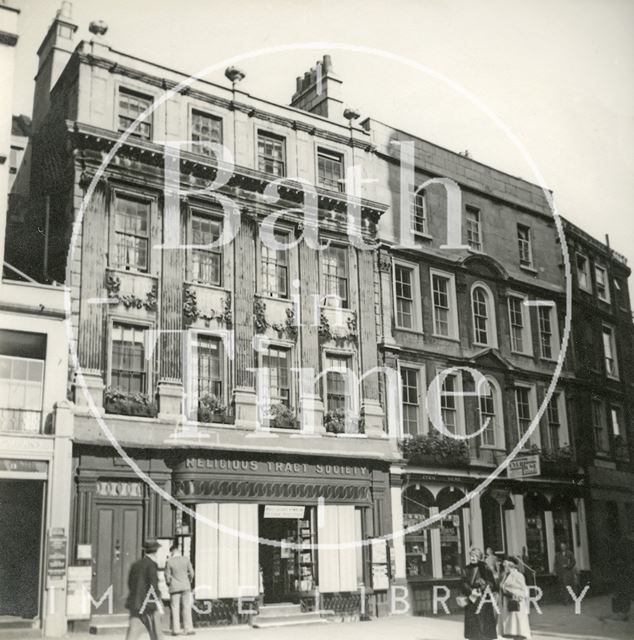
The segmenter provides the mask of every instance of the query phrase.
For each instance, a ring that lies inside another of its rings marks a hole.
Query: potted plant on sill
[[[204,423],[221,423],[225,421],[226,415],[226,407],[215,394],[209,393],[205,393],[199,397],[198,403],[197,420]]]
[[[422,465],[429,464],[437,466],[469,466],[469,449],[467,443],[463,440],[459,440],[433,432],[426,434],[421,434],[401,440],[399,444],[404,459],[411,465]]]
[[[364,418],[355,414],[348,410],[339,408],[326,412],[323,419],[323,424],[326,432],[336,434],[351,433],[360,434],[364,433]]]
[[[298,420],[294,411],[283,403],[271,405],[269,412],[269,424],[270,428],[285,429],[294,429],[298,428]]]
[[[136,392],[131,392],[113,387],[107,387],[104,392],[104,407],[106,412],[112,414],[145,417],[156,417],[157,413],[157,407],[147,394]]]
[[[567,445],[553,449],[544,449],[539,452],[542,465],[542,472],[547,475],[562,476],[574,475],[577,471],[577,467],[571,447]]]

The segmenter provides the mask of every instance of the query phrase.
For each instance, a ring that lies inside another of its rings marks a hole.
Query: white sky
[[[191,74],[231,56],[256,49],[295,42],[327,41],[380,48],[412,59],[451,79],[485,102],[523,142],[548,183],[563,214],[602,241],[608,232],[612,247],[634,262],[634,180],[634,3],[630,0],[345,0],[134,0],[75,0],[72,15],[79,26],[78,39],[89,38],[89,20],[102,19],[110,26],[105,41],[114,48]],[[527,164],[504,135],[471,104],[439,82],[404,65],[363,54],[320,48],[259,57],[240,63],[247,75],[240,88],[260,97],[287,104],[295,88],[295,79],[325,53],[332,53],[334,70],[342,78],[345,102],[359,108],[363,116],[371,116],[456,151],[468,150],[474,159],[536,182]],[[37,49],[61,0],[7,0],[21,9],[14,111],[31,114]],[[226,83],[221,71],[211,78]]]

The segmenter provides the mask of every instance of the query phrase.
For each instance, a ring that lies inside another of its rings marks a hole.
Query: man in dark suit
[[[128,580],[129,593],[125,605],[130,612],[130,617],[126,640],[137,640],[146,628],[151,640],[163,640],[161,621],[162,607],[158,582],[158,569],[156,553],[161,545],[155,540],[148,540],[143,544],[144,557],[134,563],[130,569]]]

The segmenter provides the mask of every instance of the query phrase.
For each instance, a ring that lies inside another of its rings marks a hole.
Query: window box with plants
[[[294,410],[284,404],[280,403],[271,406],[269,412],[269,427],[277,429],[299,429],[299,421]]]
[[[227,423],[233,419],[228,414],[227,408],[215,394],[207,393],[200,396],[198,401],[197,420],[202,423]]]
[[[335,409],[326,412],[323,419],[323,424],[326,432],[336,434],[364,434],[364,417],[356,414],[349,410],[343,409]]]
[[[530,452],[539,454],[540,458],[542,475],[547,476],[564,477],[576,475],[578,468],[572,450],[570,446],[565,446],[552,449],[540,449],[536,447],[532,448]]]
[[[158,414],[156,403],[146,394],[139,392],[131,392],[112,387],[107,387],[104,392],[104,406],[106,413],[112,414],[154,418]]]
[[[421,434],[402,439],[399,444],[402,455],[409,465],[416,466],[423,466],[427,465],[453,467],[469,467],[469,448],[466,441],[452,438],[434,431],[427,434]]]

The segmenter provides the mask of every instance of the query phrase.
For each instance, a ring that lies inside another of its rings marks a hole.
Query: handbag
[[[463,595],[455,597],[457,605],[461,608],[465,608],[469,602],[469,598],[466,596]]]
[[[507,604],[507,608],[508,612],[518,612],[520,609],[520,602],[512,599],[510,599]]]

